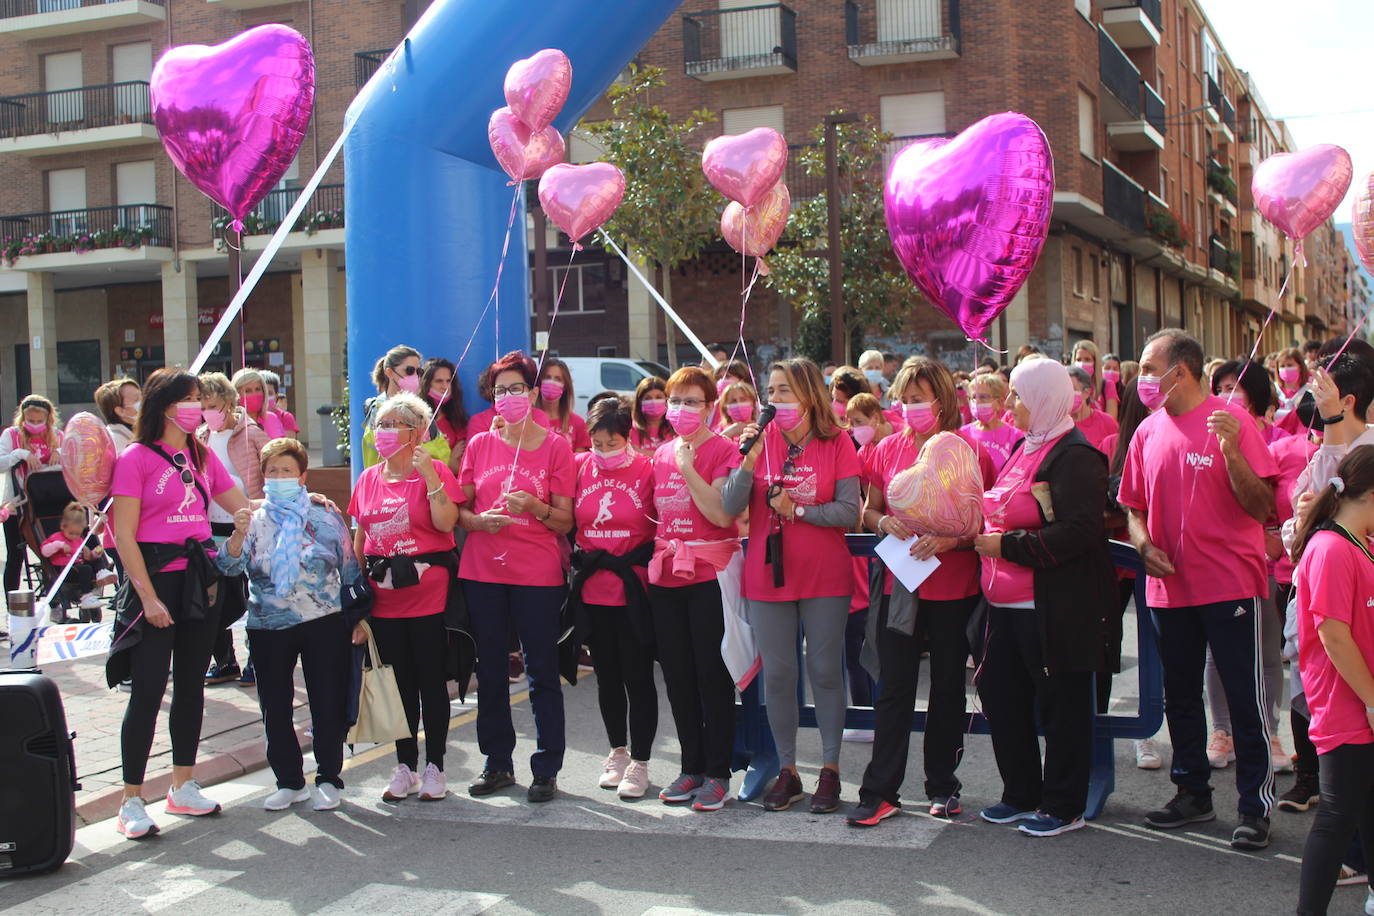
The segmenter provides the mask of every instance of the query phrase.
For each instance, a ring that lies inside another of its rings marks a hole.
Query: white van
[[[632,395],[642,378],[658,376],[666,381],[670,373],[667,368],[653,361],[622,358],[581,357],[559,357],[568,367],[571,374],[575,395],[574,411],[585,416],[589,399],[602,391],[611,390],[623,395]]]

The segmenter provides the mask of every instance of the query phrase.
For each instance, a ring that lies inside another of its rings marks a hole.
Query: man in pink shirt
[[[1167,805],[1146,815],[1146,825],[1163,830],[1215,819],[1209,782],[1211,769],[1205,750],[1207,727],[1202,688],[1206,649],[1212,650],[1232,714],[1240,820],[1230,843],[1238,849],[1258,849],[1269,845],[1269,812],[1275,798],[1270,743],[1259,658],[1260,596],[1267,592],[1263,525],[1273,511],[1272,481],[1278,470],[1254,423],[1239,406],[1205,392],[1201,383],[1203,356],[1200,344],[1180,329],[1164,329],[1148,339],[1142,353],[1138,392],[1143,404],[1154,411],[1137,429],[1126,458],[1118,500],[1128,513],[1130,535],[1147,568],[1147,599],[1157,624],[1166,696],[1165,711],[1174,752],[1170,774],[1179,791]]]

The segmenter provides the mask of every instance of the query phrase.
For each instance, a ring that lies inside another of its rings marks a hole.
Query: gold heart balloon
[[[913,466],[897,474],[888,485],[886,495],[888,511],[905,522],[919,534],[931,534],[947,537],[964,537],[978,533],[982,525],[983,481],[976,454],[966,441],[953,432],[940,432],[926,442]]]

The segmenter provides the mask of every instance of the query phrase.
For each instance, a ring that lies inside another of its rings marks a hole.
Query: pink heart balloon
[[[782,135],[772,128],[759,127],[738,135],[723,135],[708,142],[702,153],[702,169],[709,182],[724,195],[746,207],[754,205],[779,182],[785,169],[788,155],[786,142]]]
[[[1374,172],[1370,172],[1363,180],[1354,202],[1352,216],[1352,233],[1359,258],[1366,270],[1374,272]]]
[[[312,112],[315,76],[313,55],[306,38],[287,26],[272,24],[255,27],[219,45],[182,45],[167,50],[154,67],[149,85],[154,122],[169,157],[192,184],[226,209],[235,220],[241,221],[280,180],[292,163],[303,140]]]
[[[731,247],[743,254],[758,257],[766,255],[776,244],[785,228],[790,211],[790,194],[784,182],[779,182],[755,204],[747,208],[736,202],[729,203],[722,214],[720,224],[722,235]]]
[[[509,108],[502,108],[493,112],[489,120],[488,136],[494,155],[503,169],[513,180],[510,184],[529,179],[539,178],[551,166],[563,161],[565,154],[565,143],[561,134],[551,125],[532,133]]]
[[[1264,160],[1255,170],[1252,182],[1252,191],[1257,209],[1272,223],[1293,240],[1303,239],[1333,214],[1349,187],[1354,172],[1349,154],[1341,147],[1329,144],[1320,144],[1295,153],[1278,153]]]
[[[544,49],[527,58],[516,61],[508,70],[504,84],[504,93],[509,109],[532,131],[539,131],[551,124],[561,110],[569,94],[572,78],[572,66],[566,54],[558,49]]]
[[[113,440],[103,420],[88,412],[79,412],[70,418],[66,425],[60,453],[62,473],[72,495],[77,501],[87,506],[94,506],[101,502],[110,492],[116,455]]]
[[[547,215],[574,243],[574,248],[581,248],[576,243],[587,234],[602,225],[614,212],[623,198],[625,187],[625,178],[617,166],[604,162],[595,162],[582,165],[557,164],[548,169],[541,177],[538,188],[539,200]]]
[[[908,275],[925,297],[964,329],[970,339],[985,342],[986,329],[1014,297],[1029,276],[1043,248],[1053,207],[1054,176],[1051,149],[1038,124],[1020,113],[1006,112],[983,118],[952,139],[917,140],[902,150],[890,165],[884,191],[886,223],[894,251]]]

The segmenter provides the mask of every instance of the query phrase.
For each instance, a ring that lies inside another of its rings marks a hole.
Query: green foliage
[[[700,167],[700,147],[691,143],[692,133],[716,118],[709,110],[698,110],[676,121],[667,110],[650,102],[651,91],[665,86],[662,68],[631,65],[627,78],[617,82],[606,92],[613,114],[608,120],[582,122],[576,130],[604,151],[603,159],[619,167],[627,179],[623,203],[606,225],[606,231],[624,245],[628,245],[666,271],[694,258],[716,234],[719,215],[714,191],[708,185]]]
[[[331,413],[331,419],[336,429],[338,449],[342,458],[346,463],[350,460],[351,450],[350,390],[349,385],[347,344],[345,341],[343,349],[343,368],[341,400]]]
[[[1158,208],[1150,208],[1146,215],[1147,231],[1150,235],[1170,248],[1181,249],[1186,246],[1189,235],[1189,229],[1169,211]]]
[[[908,282],[892,250],[886,229],[883,204],[884,157],[891,135],[880,130],[869,115],[860,122],[837,125],[836,143],[841,200],[840,227],[845,303],[844,331],[851,343],[851,357],[856,356],[866,330],[873,329],[884,335],[896,333],[904,327],[907,312],[904,303],[913,299]],[[768,259],[771,270],[766,283],[802,312],[796,348],[802,354],[822,362],[830,357],[830,321],[829,260],[806,252],[828,248],[827,196],[823,191],[808,200],[796,201],[780,246]],[[800,151],[795,157],[807,174],[825,181],[825,126],[819,125],[811,131],[816,143]]]

